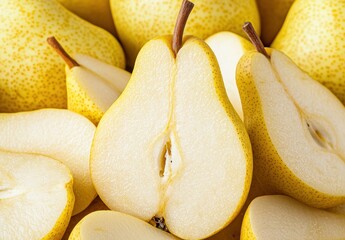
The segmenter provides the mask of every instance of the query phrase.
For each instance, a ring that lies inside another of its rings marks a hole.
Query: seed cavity
[[[166,172],[167,165],[170,165],[166,163],[168,160],[171,164],[172,163],[171,152],[171,142],[169,138],[166,143],[162,149],[160,156],[160,169],[159,173],[160,177],[164,177]]]

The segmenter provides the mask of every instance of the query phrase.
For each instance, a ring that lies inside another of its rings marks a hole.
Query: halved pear
[[[259,52],[251,52],[244,55],[238,64],[237,73],[237,80],[244,111],[244,120],[251,139],[255,159],[254,170],[260,180],[265,184],[271,187],[272,191],[289,195],[311,206],[322,208],[333,207],[345,202],[345,108],[337,98],[326,88],[302,71],[282,52],[272,49],[269,59]]]
[[[112,211],[97,211],[89,214],[80,221],[73,230],[68,240],[83,240],[106,239],[115,239],[138,240],[146,240],[150,239],[155,240],[176,240],[179,239],[170,234],[154,227],[148,223],[144,221],[129,215],[123,213]]]
[[[253,200],[247,210],[242,224],[241,235],[241,239],[246,240],[268,240],[266,239],[277,240],[306,239],[325,239],[330,240],[345,239],[345,216],[310,207],[299,202],[287,196],[279,195],[272,195],[268,196],[262,196]]]
[[[11,113],[4,113],[0,114],[0,150],[13,152],[24,153],[40,154],[60,161],[69,167],[73,175],[74,180],[74,184],[73,188],[76,199],[73,214],[77,214],[87,207],[97,195],[92,183],[90,175],[89,167],[90,149],[95,130],[95,126],[86,118],[78,114],[68,110],[58,109],[43,109],[29,112]]]
[[[252,156],[250,142],[243,124],[228,100],[217,61],[212,51],[204,41],[194,38],[187,39],[175,57],[172,47],[172,38],[168,36],[155,39],[145,45],[138,56],[132,76],[124,92],[105,114],[98,126],[93,143],[90,166],[93,182],[100,197],[110,209],[128,213],[149,222],[153,218],[158,221],[164,221],[170,232],[179,237],[187,239],[196,239],[205,238],[219,231],[232,221],[240,210],[248,194],[252,172]]]
[[[42,155],[4,152],[0,151],[0,239],[61,239],[70,219],[72,212],[74,203],[73,184],[73,178],[68,168],[60,162]]]
[[[209,37],[205,41],[211,48],[215,55],[219,64],[227,95],[229,99],[239,116],[243,121],[243,113],[241,101],[240,97],[236,83],[236,68],[238,62],[245,52],[250,51],[255,49],[251,42],[239,35],[231,32],[219,32]]]

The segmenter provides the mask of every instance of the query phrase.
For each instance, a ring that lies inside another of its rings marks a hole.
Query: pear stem
[[[255,30],[251,22],[245,22],[242,28],[245,32],[254,46],[255,46],[256,50],[264,55],[268,58],[270,58],[270,57],[266,51],[262,42]]]
[[[173,52],[174,52],[176,56],[178,52],[182,46],[182,42],[184,29],[187,22],[189,16],[194,6],[194,4],[188,0],[183,0],[182,5],[179,12],[174,30],[172,42],[172,46]]]
[[[50,36],[52,37],[48,37],[47,40],[48,44],[61,56],[67,65],[70,69],[77,66],[81,66],[64,50],[64,49],[61,45],[56,39],[54,36]]]

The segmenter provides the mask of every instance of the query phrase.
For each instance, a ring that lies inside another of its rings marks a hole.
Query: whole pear
[[[155,37],[169,34],[173,31],[176,17],[178,13],[182,0],[161,1],[151,0],[134,1],[130,0],[110,0],[111,9],[118,34],[127,54],[127,64],[131,67],[133,67],[138,52],[145,43]],[[251,21],[259,33],[260,29],[260,20],[255,0],[215,0],[211,1],[205,0],[194,0],[195,7],[187,25],[185,31],[185,35],[192,35],[204,39],[217,32],[224,31],[230,31],[245,36],[241,28],[244,21]]]
[[[66,108],[67,100],[65,77],[65,64],[54,52],[46,42],[47,37],[54,35],[65,46],[67,51],[83,53],[92,56],[110,64],[120,67],[124,67],[125,61],[123,50],[115,38],[108,32],[93,25],[71,13],[54,0],[49,1],[41,0],[30,1],[10,0],[1,0],[0,5],[0,45],[1,49],[0,60],[1,64],[0,79],[0,112],[14,112],[48,107],[61,108]]]
[[[314,79],[319,81],[327,87],[345,104],[345,38],[344,40],[345,33],[345,1],[341,0],[297,0],[292,6],[288,14],[283,26],[271,46],[282,51],[290,57],[296,64],[310,75]]]

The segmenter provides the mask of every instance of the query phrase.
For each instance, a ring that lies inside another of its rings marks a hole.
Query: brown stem
[[[54,36],[47,38],[47,41],[52,48],[61,56],[70,69],[77,66],[81,66],[64,50],[64,49],[61,45],[56,39]]]
[[[268,58],[270,58],[270,57],[267,53],[261,40],[257,34],[253,26],[250,22],[245,22],[242,28],[244,28],[243,29],[249,38],[252,43],[255,47],[257,51],[263,54]]]
[[[195,5],[191,2],[187,0],[183,0],[182,5],[179,12],[176,23],[173,35],[172,44],[172,49],[176,56],[178,52],[182,46],[182,41],[184,29],[187,22],[189,16],[194,6]]]

